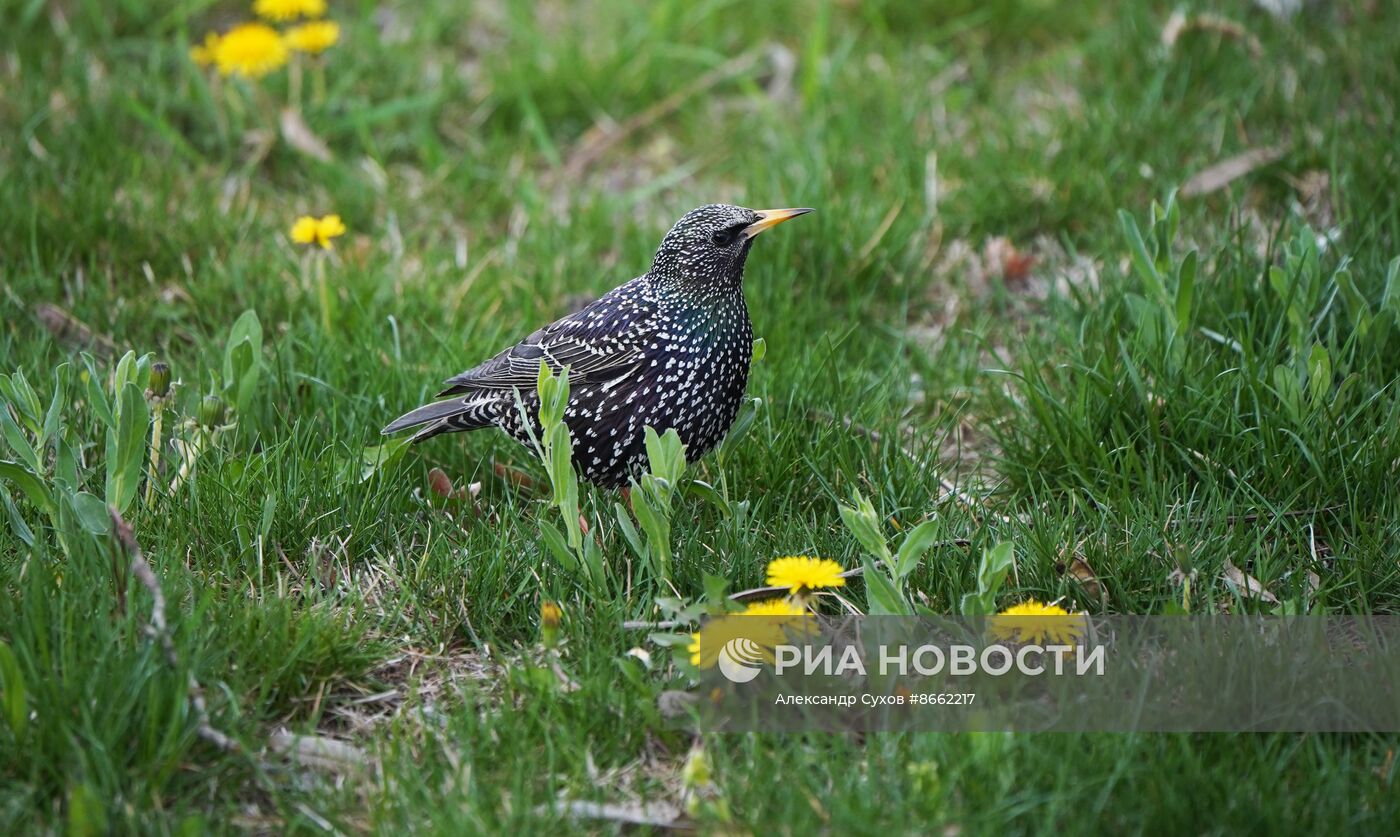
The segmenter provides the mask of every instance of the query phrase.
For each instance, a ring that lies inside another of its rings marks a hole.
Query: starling
[[[539,432],[537,378],[541,359],[556,373],[568,367],[571,393],[563,417],[573,436],[573,465],[582,478],[607,489],[624,486],[646,469],[644,430],[648,425],[660,433],[676,430],[692,462],[714,448],[727,433],[743,401],[752,353],[752,330],[742,289],[743,269],[755,235],[812,209],[755,210],[714,203],[690,211],[664,236],[647,273],[624,283],[582,309],[532,333],[517,345],[450,379],[439,397],[451,398],[421,406],[387,425],[384,434],[418,426],[413,443],[441,434],[495,426],[529,446],[529,430]],[[517,392],[531,427],[528,431],[517,403]]]

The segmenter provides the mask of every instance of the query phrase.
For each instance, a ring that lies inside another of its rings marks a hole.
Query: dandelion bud
[[[731,821],[731,813],[727,801],[713,781],[713,767],[705,749],[698,745],[693,747],[687,757],[682,770],[682,796],[685,802],[686,809],[692,818],[710,820],[727,823]]]
[[[706,752],[702,747],[693,747],[689,753],[684,764],[682,772],[683,785],[687,788],[703,788],[712,784],[712,776],[713,770]]]
[[[226,409],[224,403],[218,396],[209,395],[204,397],[201,403],[199,413],[199,421],[202,426],[212,429],[223,424],[226,416]]]
[[[540,616],[542,640],[545,646],[552,647],[556,644],[558,632],[562,617],[562,611],[558,604],[552,601],[546,600],[541,603]]]
[[[149,389],[152,397],[159,399],[167,396],[170,388],[171,372],[169,365],[161,360],[153,364],[151,368]]]

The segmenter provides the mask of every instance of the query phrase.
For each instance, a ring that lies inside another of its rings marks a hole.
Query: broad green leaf
[[[1359,373],[1353,372],[1346,375],[1338,386],[1331,399],[1331,403],[1335,405],[1335,410],[1339,411],[1347,405],[1350,392],[1354,387],[1360,383],[1361,377]]]
[[[1400,256],[1397,256],[1389,263],[1384,284],[1380,305],[1380,309],[1391,313],[1395,320],[1400,321]]]
[[[62,493],[55,497],[57,512],[55,516],[57,532],[63,552],[69,561],[81,558],[80,551],[93,543],[93,537],[84,520],[78,516],[76,494]]]
[[[358,469],[353,468],[354,462],[349,463],[353,466],[348,478],[360,483],[367,482],[382,470],[386,470],[400,460],[410,445],[410,437],[405,436],[386,440],[383,444],[366,447],[362,450]]]
[[[558,382],[545,360],[541,358],[537,375],[537,394],[540,402],[538,412],[541,425],[547,427],[559,422],[562,418],[562,414],[556,414],[554,410],[557,401],[556,397]]]
[[[601,586],[605,583],[607,576],[606,568],[603,562],[601,546],[597,540],[591,537],[584,537],[582,541],[583,547],[583,562],[590,578],[595,586]]]
[[[562,422],[553,426],[550,432],[548,445],[550,456],[548,466],[553,487],[555,504],[564,512],[577,511],[578,482],[572,461],[572,440],[568,427]]]
[[[106,455],[107,459],[106,502],[116,508],[119,513],[124,513],[137,492],[146,455],[146,440],[150,425],[149,407],[142,392],[134,382],[128,381],[120,392],[115,427],[110,429],[107,435]]]
[[[750,500],[744,500],[733,504],[733,520],[738,527],[744,527],[751,505]]]
[[[1288,301],[1291,294],[1291,283],[1287,274],[1282,267],[1274,265],[1269,267],[1268,274],[1270,286],[1281,301]]]
[[[114,373],[112,392],[120,392],[128,382],[135,384],[142,393],[149,387],[151,366],[154,356],[150,353],[137,357],[134,351],[128,351],[120,360]]]
[[[654,509],[651,501],[640,492],[633,491],[632,502],[633,511],[644,532],[647,534],[649,547],[656,547],[660,542],[669,541],[670,528],[669,522]]]
[[[761,337],[754,339],[752,345],[752,352],[751,365],[760,362],[766,355],[767,347],[765,339]]]
[[[0,501],[4,506],[13,531],[19,539],[29,547],[33,547],[35,542],[33,532],[19,512],[8,490],[0,482]]]
[[[990,608],[984,604],[983,599],[976,593],[969,592],[964,594],[961,599],[959,609],[962,616],[983,616],[989,614]]]
[[[686,646],[693,642],[692,637],[687,633],[680,634],[676,633],[670,633],[652,632],[647,635],[648,641],[664,647]]]
[[[250,407],[260,375],[262,363],[263,332],[260,322],[255,312],[250,309],[243,312],[231,328],[225,351],[223,366],[225,396],[240,413],[246,413]]]
[[[753,398],[745,401],[726,435],[719,446],[718,455],[720,459],[726,458],[739,444],[751,428],[757,417],[759,409],[763,402],[758,398]]]
[[[1169,303],[1163,282],[1152,258],[1148,253],[1140,230],[1135,219],[1126,210],[1119,210],[1119,218],[1124,236],[1129,246],[1130,259],[1138,275],[1148,286],[1158,305],[1165,305]]]
[[[84,363],[84,368],[80,375],[86,387],[88,406],[93,409],[106,427],[115,427],[116,421],[111,401],[102,385],[102,376],[97,372],[92,356],[84,354],[82,358]]]
[[[66,391],[67,381],[70,364],[65,362],[54,369],[54,388],[51,400],[40,433],[38,447],[42,450],[47,445],[48,441],[56,437],[59,431],[61,415],[66,403]]]
[[[908,615],[910,611],[909,606],[892,582],[884,574],[884,569],[878,566],[868,557],[864,562],[864,578],[866,585],[867,608],[869,615]]]
[[[19,421],[35,433],[39,432],[40,411],[42,408],[37,394],[26,378],[22,370],[17,370],[11,375],[6,376],[0,375],[0,396],[14,407]]]
[[[568,401],[569,391],[569,373],[566,366],[556,377],[542,358],[537,380],[537,391],[540,399],[539,418],[541,424],[547,427],[562,422]]]
[[[942,525],[940,519],[932,518],[921,523],[908,533],[901,543],[896,556],[896,577],[902,580],[907,577],[918,565],[923,556],[942,533]]]
[[[1013,544],[1009,542],[1000,542],[991,548],[984,550],[978,572],[978,593],[984,602],[990,603],[994,600],[1014,562]]]
[[[1275,366],[1273,373],[1274,389],[1285,409],[1289,415],[1295,422],[1300,420],[1302,415],[1302,397],[1301,388],[1294,370],[1286,365],[1280,364]]]
[[[263,335],[262,327],[255,311],[248,309],[243,312],[231,327],[225,347],[230,348],[245,340],[251,342],[255,349],[261,350]],[[226,353],[224,371],[226,379],[235,377],[235,371],[229,363],[230,358]]]
[[[14,453],[18,459],[36,475],[42,475],[44,470],[41,465],[38,454],[21,429],[15,422],[4,405],[0,405],[0,432],[8,446]]]
[[[727,519],[733,517],[733,510],[730,504],[717,489],[702,480],[694,480],[686,486],[686,493],[693,496],[698,497],[715,507]]]
[[[55,440],[55,455],[53,475],[53,482],[57,485],[71,491],[77,489],[79,485],[79,477],[77,455],[65,436],[61,435]]]
[[[1357,287],[1349,270],[1341,269],[1335,275],[1335,279],[1338,289],[1345,301],[1351,317],[1353,327],[1359,337],[1365,338],[1369,332],[1373,318],[1370,306],[1363,295]]]
[[[642,528],[646,532],[648,552],[654,563],[654,571],[662,578],[669,578],[671,553],[670,546],[671,525],[665,514],[653,507],[653,501],[646,496],[647,492],[632,491],[632,504],[633,510]]]
[[[614,507],[616,521],[626,541],[633,552],[639,559],[646,560],[649,556],[640,534],[631,521],[631,516],[625,507],[615,502]]]
[[[712,604],[724,604],[727,599],[730,581],[723,576],[709,573],[705,573],[703,579],[704,600]]]
[[[72,507],[79,525],[86,531],[95,535],[105,535],[111,531],[111,519],[108,507],[99,497],[87,492],[76,492],[71,499]]]
[[[0,460],[0,478],[11,481],[29,501],[49,514],[53,514],[55,507],[53,496],[46,484],[26,467],[13,461]]]
[[[127,350],[118,361],[113,373],[113,385],[111,390],[115,393],[119,393],[126,383],[134,379],[133,371],[136,361],[134,350]]]
[[[570,369],[565,365],[554,378],[556,383],[554,389],[552,411],[555,417],[554,421],[563,423],[570,394]]]
[[[234,377],[227,382],[224,391],[225,398],[240,415],[244,413],[248,402],[244,399],[242,384],[246,372],[255,365],[252,343],[246,339],[231,348],[230,353],[232,367],[234,371]]]
[[[1309,395],[1310,401],[1314,408],[1321,407],[1331,390],[1332,378],[1330,355],[1326,349],[1319,343],[1315,343],[1310,353],[1309,360]]]
[[[563,534],[550,522],[541,520],[539,524],[542,537],[550,551],[555,557],[559,564],[567,570],[575,572],[581,570],[578,559],[570,549],[564,538]]]
[[[893,559],[883,536],[880,531],[880,523],[872,504],[857,491],[853,495],[854,506],[848,506],[842,503],[839,507],[840,515],[847,528],[856,538],[868,554],[876,558],[886,567],[890,566]]]
[[[667,482],[671,486],[677,485],[684,472],[686,463],[683,445],[676,430],[671,429],[659,437],[653,428],[649,426],[644,429],[644,438],[651,473]]]

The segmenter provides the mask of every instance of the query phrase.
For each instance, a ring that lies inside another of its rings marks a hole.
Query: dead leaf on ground
[[[1321,169],[1308,171],[1297,177],[1289,177],[1288,180],[1297,192],[1298,204],[1304,216],[1315,229],[1328,230],[1336,225],[1336,213],[1331,197],[1331,185],[1329,173]]]
[[[453,486],[451,481],[441,469],[435,467],[430,470],[428,478],[430,488],[435,495],[442,498],[448,498],[452,496],[453,490]]]
[[[1265,588],[1263,584],[1227,560],[1223,568],[1222,579],[1240,595],[1246,598],[1256,599],[1269,604],[1277,604],[1279,601],[1277,597]]]
[[[665,690],[657,698],[658,709],[663,718],[672,719],[686,716],[692,707],[699,703],[700,697],[693,693],[681,690]]]
[[[245,163],[250,168],[254,168],[260,165],[267,157],[276,143],[277,133],[269,128],[260,128],[245,131],[242,138],[246,153]]]
[[[536,481],[531,476],[521,469],[505,463],[493,462],[492,467],[495,474],[513,488],[526,491],[534,491],[537,487]]]
[[[275,752],[285,754],[300,766],[343,773],[360,770],[368,764],[369,759],[361,748],[339,740],[317,735],[298,735],[284,729],[274,733],[270,740],[271,749]]]
[[[1375,768],[1375,774],[1383,781],[1388,783],[1390,779],[1395,762],[1395,752],[1394,748],[1389,748],[1381,765]]]
[[[1085,593],[1092,598],[1101,600],[1104,590],[1088,561],[1076,553],[1068,562],[1061,562],[1056,568],[1058,573],[1067,574],[1082,587]]]
[[[984,243],[982,256],[985,269],[989,274],[1000,275],[1009,285],[1018,285],[1025,282],[1036,262],[1034,254],[1019,248],[1006,236],[994,236]]]
[[[459,487],[455,487],[451,479],[439,468],[434,467],[429,471],[428,480],[430,489],[434,495],[445,500],[454,500],[465,502],[475,499],[481,491],[481,482],[475,482]]]
[[[299,110],[292,108],[283,108],[280,117],[280,127],[283,138],[294,149],[322,162],[331,162],[334,156],[327,145],[310,129]]]
[[[1209,194],[1224,188],[1232,182],[1262,167],[1278,161],[1284,156],[1284,149],[1277,147],[1262,147],[1252,149],[1214,164],[1192,176],[1180,189],[1180,193],[1183,198],[1197,197]]]
[[[562,800],[551,806],[554,813],[581,819],[601,819],[615,822],[663,828],[684,828],[679,807],[667,802],[643,802],[603,803],[581,800]],[[546,807],[542,812],[550,810]]]
[[[575,680],[562,668],[557,659],[550,660],[550,669],[559,685],[561,691],[566,693],[575,692],[581,688],[580,684]]]
[[[110,357],[115,354],[116,347],[112,340],[96,332],[63,308],[51,303],[40,303],[35,306],[35,316],[43,327],[58,341],[71,347],[93,352],[96,356]]]
[[[587,169],[615,146],[633,135],[646,129],[680,109],[691,99],[732,78],[747,74],[762,57],[757,49],[736,57],[696,77],[663,99],[622,122],[610,122],[595,125],[585,133],[566,158],[563,183],[576,183]]]
[[[1238,40],[1252,57],[1257,58],[1263,55],[1263,47],[1258,38],[1241,24],[1221,16],[1207,13],[1190,16],[1178,9],[1170,16],[1161,33],[1162,43],[1168,50],[1172,49],[1183,34],[1195,31],[1212,32],[1231,39]]]

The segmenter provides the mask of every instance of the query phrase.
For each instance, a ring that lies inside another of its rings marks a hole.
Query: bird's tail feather
[[[441,433],[472,430],[492,425],[499,406],[494,395],[488,397],[478,396],[470,398],[460,398],[423,405],[401,416],[382,429],[382,434],[387,435],[406,429],[426,425],[411,438],[411,442],[418,442]]]

